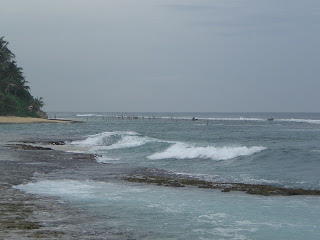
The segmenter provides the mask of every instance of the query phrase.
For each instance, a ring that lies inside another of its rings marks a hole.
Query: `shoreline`
[[[101,226],[97,224],[104,219],[56,197],[27,193],[14,187],[19,185],[37,181],[38,178],[43,179],[58,180],[65,179],[81,181],[86,180],[112,181],[115,179],[144,184],[153,184],[165,187],[192,187],[213,189],[224,192],[237,191],[242,192],[254,189],[248,194],[271,195],[284,195],[289,196],[289,194],[278,194],[281,189],[267,189],[262,184],[258,190],[257,186],[233,183],[224,184],[212,183],[190,178],[182,178],[164,171],[154,172],[154,169],[144,168],[134,168],[124,169],[120,166],[111,164],[96,164],[95,155],[84,153],[73,153],[56,150],[50,146],[64,144],[64,140],[50,136],[50,138],[40,138],[34,142],[27,139],[14,144],[4,141],[0,148],[4,152],[0,162],[0,208],[2,212],[0,216],[0,238],[17,240],[22,239],[68,239],[89,238],[94,235],[97,239],[140,239],[135,237],[137,233],[116,228],[107,224]],[[83,175],[82,169],[92,169]],[[104,167],[104,171],[99,170]],[[99,169],[98,173],[95,169]]]
[[[0,159],[0,239],[10,239],[14,240],[23,239],[78,239],[82,237],[87,238],[92,237],[92,231],[100,240],[105,236],[105,232],[110,232],[110,239],[116,239],[112,237],[120,230],[104,226],[99,227],[91,226],[91,221],[102,221],[99,218],[57,197],[34,194],[24,192],[15,188],[17,185],[33,182],[39,176],[49,175],[55,172],[73,171],[75,165],[86,166],[90,166],[94,160],[94,156],[91,154],[69,153],[55,150],[48,148],[36,147],[25,149],[18,145],[16,147],[8,145],[5,141],[0,145],[0,149],[3,154]],[[74,179],[78,179],[76,175],[71,174],[67,178]],[[126,236],[125,231],[120,234]],[[47,139],[37,139],[41,141]],[[54,145],[55,142],[50,144]],[[60,179],[59,177],[54,179]]]
[[[291,129],[307,129],[306,142],[315,147],[317,138],[308,140],[309,129],[318,128],[304,124],[286,124],[276,127],[265,124],[239,123],[218,123],[208,127],[188,122],[178,123],[174,121],[136,122],[109,120],[98,117],[84,125],[12,124],[0,125],[2,132],[0,136],[0,202],[2,213],[0,217],[0,239],[75,239],[79,238],[118,239],[165,238],[169,236],[183,236],[190,239],[202,237],[214,238],[224,237],[223,232],[235,229],[227,238],[242,236],[246,238],[261,236],[277,238],[279,236],[295,236],[313,239],[317,233],[313,227],[317,222],[318,218],[315,210],[319,208],[319,198],[310,194],[303,196],[295,196],[305,192],[301,190],[282,189],[264,185],[255,186],[241,183],[270,183],[274,186],[300,187],[320,189],[316,181],[318,175],[302,175],[295,178],[295,167],[292,175],[287,162],[300,169],[300,161],[293,165],[299,158],[286,153],[282,154],[282,149],[299,148],[299,142],[295,145],[291,141],[281,144],[271,142],[278,133],[282,134],[284,129],[288,130],[288,138],[292,133]],[[213,146],[212,142],[225,136],[224,128],[231,133],[218,147],[225,146],[228,141],[239,138],[238,128],[249,130],[244,132],[245,136],[254,136],[242,145],[249,147],[260,142],[260,136],[271,129],[270,139],[262,140],[260,145],[272,149],[254,157],[240,157],[231,161],[192,160],[171,160],[149,161],[147,157],[154,152],[163,152],[171,146],[171,141],[190,142],[197,146]],[[283,171],[278,168],[264,179],[259,170],[281,165],[273,164],[277,159],[284,160]],[[60,118],[80,120],[75,113],[63,113]],[[129,143],[136,148],[121,149],[117,143],[123,139],[122,143]],[[153,137],[156,143],[142,146],[137,143]],[[310,166],[316,166],[307,161],[302,163],[302,170]],[[308,152],[315,162],[318,151]],[[222,231],[215,233],[205,230],[218,228]],[[163,225],[172,219],[176,226]],[[274,150],[280,149],[281,153],[274,158]],[[286,175],[292,177],[292,182],[287,181]],[[190,229],[190,235],[185,234],[185,229]],[[86,139],[91,146],[85,148]],[[214,129],[217,136],[210,136]],[[92,152],[87,150],[98,145]],[[254,175],[250,172],[252,162]],[[204,229],[203,233],[194,229]],[[202,165],[209,168],[203,171]],[[156,141],[170,142],[160,144]],[[183,129],[186,133],[178,134]],[[283,177],[276,173],[284,173]],[[83,153],[93,153],[90,156]],[[166,134],[168,129],[173,131]]]
[[[84,122],[64,119],[46,119],[38,118],[26,117],[8,116],[0,116],[0,124],[11,124],[30,123],[82,123]]]
[[[320,196],[320,190],[314,189],[290,188],[264,184],[252,184],[236,182],[212,182],[186,176],[180,176],[175,174],[171,174],[162,169],[158,169],[158,173],[150,173],[148,168],[143,167],[124,176],[121,178],[126,181],[131,182],[150,184],[155,184],[160,186],[173,187],[183,187],[190,186],[208,189],[217,189],[226,193],[232,191],[242,192],[253,195],[272,196],[293,196],[297,195],[310,196]],[[69,153],[62,150],[58,150],[52,147],[56,145],[64,145],[65,141],[49,141],[44,143],[44,145],[34,144],[29,145],[32,142],[23,142],[12,144],[6,144],[3,146],[13,149],[28,151],[52,151],[58,154],[64,154]],[[72,158],[86,160],[95,161],[97,155],[90,153],[72,153],[71,151]]]

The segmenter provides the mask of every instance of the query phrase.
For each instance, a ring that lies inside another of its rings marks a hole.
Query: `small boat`
[[[266,120],[270,121],[273,121],[275,119],[272,118],[270,118]]]
[[[199,120],[193,117],[192,120],[192,121],[196,121]]]

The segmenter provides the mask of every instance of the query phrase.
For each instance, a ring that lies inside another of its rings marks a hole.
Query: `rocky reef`
[[[320,191],[318,190],[299,189],[289,188],[285,188],[267,185],[260,185],[240,183],[216,183],[197,179],[187,178],[155,176],[149,175],[150,176],[136,175],[132,175],[124,178],[126,180],[132,182],[145,183],[156,184],[161,186],[180,187],[192,186],[200,188],[215,189],[221,189],[222,192],[239,191],[244,192],[248,194],[252,194],[268,196],[277,196],[307,195],[320,196]]]

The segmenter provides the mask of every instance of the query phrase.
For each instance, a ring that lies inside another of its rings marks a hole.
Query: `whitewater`
[[[15,186],[16,189],[41,196],[58,198],[69,203],[73,206],[96,216],[99,220],[96,224],[119,229],[132,233],[135,239],[320,239],[320,200],[318,196],[269,196],[251,195],[238,191],[225,192],[188,186],[181,188],[170,187],[144,183],[125,181],[126,176],[168,176],[222,183],[262,184],[285,188],[320,189],[320,178],[318,172],[320,168],[320,114],[314,113],[50,113],[63,118],[84,121],[83,124],[32,125],[27,128],[21,126],[0,126],[1,133],[11,136],[32,136],[32,139],[57,139],[65,141],[63,145],[49,145],[55,151],[78,154],[91,154],[95,158],[83,166],[75,164],[73,168],[35,176],[32,181]],[[48,146],[47,141],[39,140],[32,144],[41,146]]]

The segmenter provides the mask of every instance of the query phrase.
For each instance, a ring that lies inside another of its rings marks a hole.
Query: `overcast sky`
[[[137,111],[166,112],[171,111],[226,112],[311,111],[320,112],[320,0],[125,0],[51,0],[0,0],[0,36],[4,36],[16,57],[18,65],[23,68],[26,78],[30,83],[33,96],[42,96],[46,104],[45,111],[97,111],[110,112]]]

